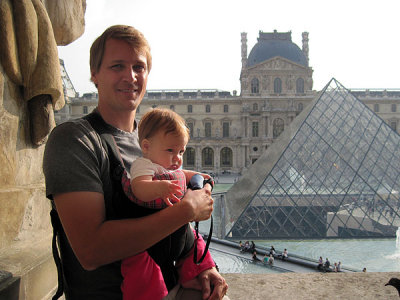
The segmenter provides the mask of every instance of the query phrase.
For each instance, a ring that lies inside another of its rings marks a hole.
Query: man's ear
[[[150,145],[150,141],[147,139],[143,139],[142,143],[141,144],[142,153],[147,153],[149,150]]]
[[[97,87],[98,81],[96,76],[96,72],[92,71],[91,72],[91,80]]]

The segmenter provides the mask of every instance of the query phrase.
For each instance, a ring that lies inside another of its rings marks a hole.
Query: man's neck
[[[128,132],[133,132],[134,128],[134,122],[136,114],[136,110],[130,111],[125,111],[117,112],[113,110],[103,108],[100,104],[97,108],[101,116],[105,122],[121,130]]]

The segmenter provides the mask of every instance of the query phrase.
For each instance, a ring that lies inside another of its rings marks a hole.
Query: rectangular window
[[[192,113],[192,105],[188,105],[187,108],[188,113]]]
[[[374,104],[374,112],[379,112],[379,104]]]
[[[223,137],[229,137],[229,122],[224,122],[223,125]]]
[[[193,148],[188,148],[185,153],[186,157],[186,166],[194,166],[195,164],[195,152]]]
[[[83,106],[83,114],[88,114],[88,107],[87,106]]]
[[[228,105],[224,105],[224,109],[223,107],[224,113],[230,112],[229,111],[229,106]]]
[[[259,129],[258,124],[259,126],[258,122],[252,122],[252,137],[258,137],[259,135]]]
[[[193,123],[187,123],[187,126],[189,130],[190,137],[193,138],[193,130],[194,126]]]
[[[391,106],[391,110],[392,112],[396,112],[397,110],[396,104],[392,104]]]
[[[391,128],[395,131],[397,131],[397,122],[391,122],[390,125]]]
[[[210,122],[206,122],[205,125],[205,137],[211,137],[211,124]]]

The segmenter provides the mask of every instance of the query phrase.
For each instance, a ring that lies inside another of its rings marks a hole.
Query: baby
[[[159,209],[167,206],[171,206],[182,198],[186,190],[186,184],[196,172],[187,170],[182,170],[183,157],[189,138],[189,131],[183,118],[171,110],[157,108],[148,112],[142,117],[138,127],[139,139],[139,143],[142,150],[143,157],[136,159],[132,164],[130,172],[131,180],[131,186],[133,193],[137,199],[133,201],[142,206]],[[153,180],[156,175],[165,177],[166,180]],[[206,178],[211,178],[206,174],[201,174]]]
[[[130,200],[140,206],[152,209],[155,211],[172,205],[180,200],[186,192],[187,183],[197,172],[181,169],[184,154],[189,138],[189,131],[183,118],[171,110],[155,108],[143,115],[138,125],[139,143],[142,150],[143,157],[137,159],[132,163],[130,171],[130,189],[125,186],[124,191]],[[166,290],[156,291],[149,289],[146,284],[137,285],[136,282],[144,282],[148,277],[150,286],[152,280],[163,280],[161,272],[153,272],[147,275],[145,270],[150,270],[149,265],[153,268],[158,268],[148,254],[149,250],[123,260],[121,267],[121,272],[124,278],[122,288],[124,299],[137,298],[139,294],[146,298],[149,290],[154,294],[165,296]],[[169,239],[169,244],[176,244],[185,232],[184,228],[172,234]],[[206,174],[200,174],[206,179],[211,180],[210,176]]]

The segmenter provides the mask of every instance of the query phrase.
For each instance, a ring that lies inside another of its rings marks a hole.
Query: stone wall
[[[45,198],[44,183],[42,168],[42,161],[44,145],[35,147],[30,144],[30,131],[28,119],[27,102],[22,99],[21,90],[5,76],[3,70],[0,65],[0,166],[0,226],[0,269],[9,272],[15,277],[20,277],[19,299],[44,299],[56,286],[55,268],[51,254],[51,228],[49,216],[50,202]]]
[[[84,31],[84,17],[86,6],[86,0],[36,0],[26,1],[0,0],[0,25],[3,30],[0,31],[0,251],[0,299],[50,299],[57,286],[57,274],[51,251],[52,228],[50,222],[50,202],[45,196],[45,187],[42,169],[43,154],[47,135],[54,125],[53,108],[61,109],[64,102],[57,50],[57,45],[67,45],[79,37]]]

